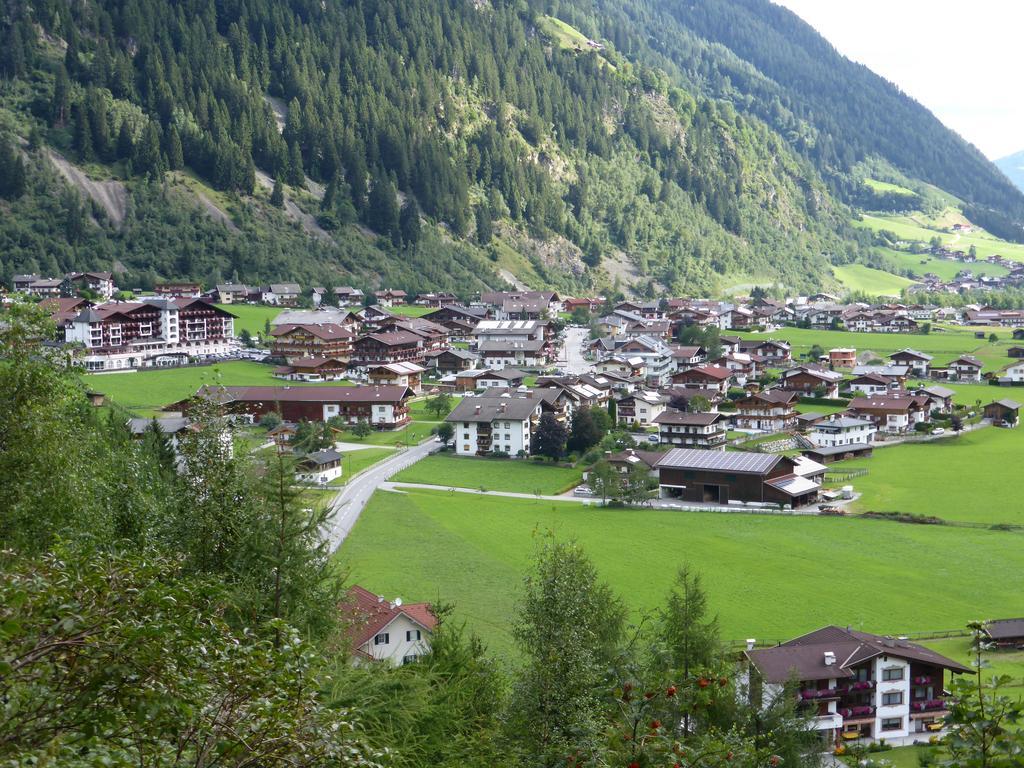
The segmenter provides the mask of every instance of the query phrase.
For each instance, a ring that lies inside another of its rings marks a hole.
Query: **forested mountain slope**
[[[559,13],[583,29],[612,40],[620,52],[664,68],[702,94],[729,100],[745,113],[759,116],[784,136],[803,155],[811,159],[841,192],[856,192],[848,184],[852,166],[874,155],[883,158],[903,173],[942,188],[965,202],[969,217],[1006,237],[1024,235],[1024,194],[1009,183],[980,152],[942,124],[928,110],[872,71],[843,57],[823,37],[791,11],[766,0],[558,0]]]
[[[123,282],[145,285],[158,277],[277,279],[468,290],[500,282],[499,269],[570,291],[617,285],[636,291],[708,292],[751,281],[777,281],[802,289],[829,281],[828,260],[849,261],[863,252],[866,236],[851,229],[841,183],[850,163],[882,142],[861,124],[819,124],[810,118],[828,105],[826,95],[800,94],[795,86],[687,30],[680,16],[709,36],[750,3],[706,2],[691,6],[645,1],[524,3],[501,0],[328,0],[40,0],[11,0],[1,18],[0,163],[26,168],[24,189],[0,190],[0,279],[19,271],[119,267],[130,272]],[[124,183],[124,219],[68,190],[52,167],[56,150],[82,175]],[[603,44],[557,34],[548,11],[575,23]],[[783,47],[787,28],[771,37]],[[1014,215],[1012,199],[998,214]],[[935,152],[950,148],[933,137]],[[757,66],[776,67],[770,56]]]
[[[1013,183],[1024,192],[1024,150],[997,160],[996,164]]]

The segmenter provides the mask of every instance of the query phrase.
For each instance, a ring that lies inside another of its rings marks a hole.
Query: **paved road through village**
[[[327,533],[332,551],[338,549],[354,526],[370,498],[380,485],[385,482],[393,475],[418,461],[441,447],[436,440],[432,439],[427,442],[415,445],[373,466],[349,481],[333,501],[331,526]]]

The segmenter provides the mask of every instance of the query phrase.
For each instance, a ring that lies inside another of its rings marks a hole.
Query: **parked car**
[[[573,491],[573,496],[586,497],[592,497],[595,495],[591,488],[585,485],[581,485],[576,487]]]
[[[944,428],[940,427],[933,429],[931,434],[934,435],[941,435],[945,432]]]

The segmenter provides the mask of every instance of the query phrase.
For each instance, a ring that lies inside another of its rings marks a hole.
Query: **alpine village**
[[[1024,765],[1024,269],[1024,162],[994,163],[904,91],[843,54],[792,11],[765,0],[4,0],[0,23],[0,765],[15,767],[721,768],[1008,767]]]

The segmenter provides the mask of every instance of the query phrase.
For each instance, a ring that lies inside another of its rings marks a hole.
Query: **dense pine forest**
[[[848,176],[853,163],[872,155],[962,196],[984,220],[1011,230],[1023,218],[1024,202],[980,156],[917,105],[865,70],[852,67],[795,17],[764,2],[537,2],[422,0],[373,2],[149,0],[12,0],[0,20],[0,164],[18,169],[18,182],[1,191],[0,279],[17,272],[112,268],[124,272],[123,285],[147,287],[161,277],[319,282],[469,290],[500,283],[503,268],[564,290],[617,286],[652,295],[659,289],[700,294],[759,279],[807,289],[827,281],[827,265],[862,255],[866,237],[847,226],[858,187]],[[596,41],[566,37],[548,14],[566,19]],[[69,187],[64,178],[77,172],[86,182]]]
[[[822,279],[826,255],[856,247],[840,238],[845,216],[809,164],[759,119],[742,117],[731,105],[683,91],[662,72],[639,65],[612,51],[583,53],[563,48],[538,28],[536,11],[518,4],[446,2],[344,3],[62,2],[10,6],[3,35],[4,110],[8,143],[17,141],[27,169],[23,208],[16,199],[0,233],[5,272],[120,264],[145,282],[155,276],[390,280],[411,285],[470,288],[493,278],[502,236],[550,244],[532,267],[555,286],[578,287],[609,279],[602,263],[635,265],[647,281],[690,291],[711,291],[726,276],[766,276],[808,286]],[[130,183],[127,221],[113,222],[64,193],[46,161],[54,149],[88,170],[101,169]],[[185,204],[193,176],[235,207],[228,229]],[[306,237],[275,207],[285,193],[315,222],[318,237]]]

